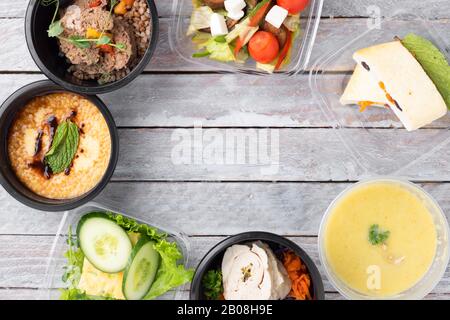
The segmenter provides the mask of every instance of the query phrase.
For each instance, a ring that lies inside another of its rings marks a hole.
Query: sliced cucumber
[[[129,300],[140,300],[148,293],[155,279],[159,267],[160,259],[160,254],[154,249],[155,242],[151,241],[148,237],[142,237],[133,249],[128,265],[124,273],[124,277],[122,289],[125,298]]]
[[[132,251],[132,244],[126,232],[104,213],[98,212],[93,212],[82,217],[77,227],[77,235],[80,247],[84,254],[91,264],[101,271],[108,273],[116,273],[125,269]]]

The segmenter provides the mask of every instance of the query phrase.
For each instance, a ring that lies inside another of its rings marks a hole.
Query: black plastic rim
[[[48,199],[35,194],[23,185],[16,176],[10,166],[7,149],[7,139],[10,126],[17,112],[24,107],[26,103],[35,97],[57,92],[68,92],[68,91],[48,80],[43,80],[26,85],[15,92],[4,102],[0,108],[0,151],[2,154],[0,157],[0,183],[9,194],[22,203],[29,207],[42,211],[57,212],[70,210],[81,206],[92,200],[105,188],[112,176],[118,161],[119,151],[119,143],[118,132],[113,118],[106,106],[98,97],[92,96],[80,95],[92,102],[101,112],[108,126],[111,137],[111,152],[109,164],[103,177],[97,185],[89,192],[75,199],[59,200]]]
[[[131,82],[142,73],[150,61],[156,48],[159,37],[159,21],[157,9],[154,0],[146,0],[149,6],[151,18],[152,28],[150,43],[148,48],[138,65],[133,68],[130,73],[120,80],[102,85],[98,84],[94,86],[85,86],[67,81],[54,73],[47,67],[48,59],[42,60],[36,49],[35,32],[34,32],[37,8],[40,6],[40,0],[30,0],[27,8],[25,20],[25,32],[26,42],[30,53],[34,61],[40,70],[51,80],[65,89],[81,94],[93,95],[111,92],[119,89],[125,86]]]
[[[294,251],[301,259],[306,266],[311,277],[312,285],[314,292],[314,300],[325,300],[325,294],[322,279],[318,269],[311,258],[307,254],[306,252],[293,242],[281,236],[272,233],[256,231],[252,231],[239,234],[229,237],[215,245],[204,257],[199,264],[196,270],[190,289],[190,300],[202,300],[202,284],[201,284],[204,274],[209,270],[216,259],[224,253],[226,249],[233,245],[243,243],[260,240],[264,242],[271,242]]]

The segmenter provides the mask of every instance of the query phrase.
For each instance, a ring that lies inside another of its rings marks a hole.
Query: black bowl
[[[50,24],[55,10],[55,5],[45,6],[40,4],[40,0],[31,0],[27,9],[25,23],[25,33],[27,45],[33,59],[41,71],[51,80],[68,90],[83,94],[99,94],[113,91],[125,86],[141,74],[149,62],[157,45],[159,33],[159,25],[157,9],[153,0],[147,0],[151,15],[152,30],[150,43],[148,48],[138,65],[134,67],[128,75],[117,81],[101,85],[95,80],[80,80],[67,71],[70,65],[65,58],[60,55],[58,45],[56,39],[47,37],[47,30]]]
[[[250,242],[259,240],[269,245],[274,252],[275,253],[281,249],[291,249],[296,255],[300,257],[302,261],[307,267],[311,280],[312,296],[314,300],[325,300],[323,283],[319,272],[311,258],[307,255],[305,251],[298,246],[293,242],[285,238],[278,235],[266,232],[246,232],[229,237],[216,245],[206,254],[197,267],[193,280],[191,284],[190,295],[190,300],[206,300],[202,284],[202,280],[206,272],[212,269],[220,269],[224,253],[225,253],[226,249],[235,244],[244,244]]]
[[[31,99],[35,97],[57,92],[67,92],[66,90],[48,80],[32,83],[20,89],[14,93],[4,102],[0,108],[0,183],[10,195],[22,203],[32,208],[44,211],[64,211],[73,209],[82,205],[90,201],[98,195],[105,187],[108,183],[115,169],[118,160],[119,148],[119,142],[117,129],[113,118],[104,103],[97,96],[82,96],[90,101],[100,110],[108,125],[111,137],[111,154],[109,164],[103,177],[96,187],[87,193],[77,198],[61,200],[48,199],[37,195],[22,184],[11,168],[7,150],[8,131],[18,111],[22,109]]]

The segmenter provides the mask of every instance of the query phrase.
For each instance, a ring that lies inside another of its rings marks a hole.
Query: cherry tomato
[[[111,46],[104,44],[106,45],[101,45],[99,46],[100,50],[101,51],[108,54],[114,54],[114,48]]]
[[[299,13],[305,9],[309,3],[309,0],[277,0],[277,5],[286,9],[289,13],[290,14],[294,15]]]
[[[263,63],[269,63],[274,60],[277,56],[279,52],[279,44],[277,39],[272,33],[264,31],[257,31],[251,39],[248,45],[249,52],[252,58],[258,62]]]
[[[99,6],[103,3],[102,2],[101,0],[93,0],[88,3],[89,7],[90,8],[94,8]]]

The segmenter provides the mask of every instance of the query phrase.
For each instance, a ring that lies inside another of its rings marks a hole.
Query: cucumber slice
[[[116,273],[125,269],[132,250],[132,245],[127,233],[104,213],[98,212],[93,212],[82,217],[77,227],[77,236],[80,247],[84,254],[91,264],[101,271],[108,273]]]
[[[160,254],[154,249],[155,242],[150,240],[148,237],[142,237],[133,249],[128,265],[124,273],[124,277],[122,289],[125,298],[129,300],[140,300],[148,293],[155,279],[159,267],[160,259]]]

